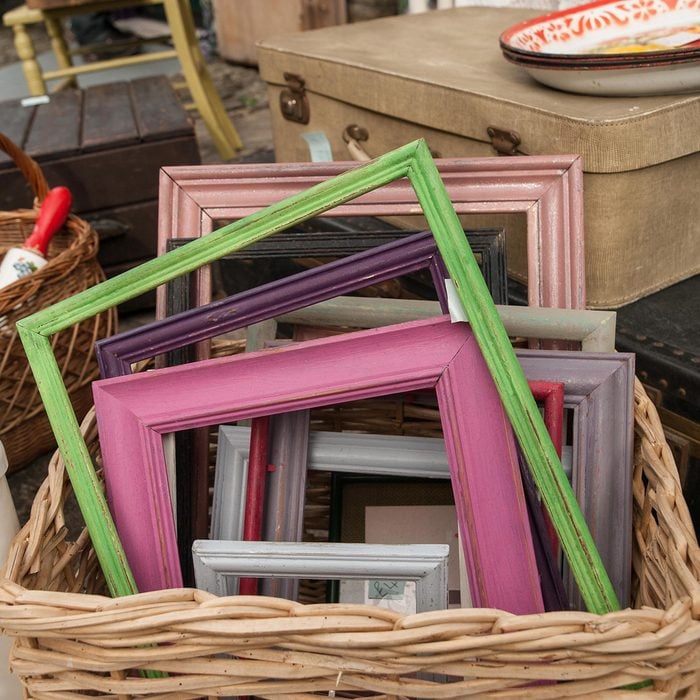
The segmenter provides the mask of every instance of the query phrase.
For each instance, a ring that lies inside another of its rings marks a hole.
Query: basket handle
[[[6,154],[10,156],[31,187],[39,204],[43,201],[49,191],[49,187],[45,177],[40,167],[35,160],[28,155],[18,146],[4,134],[0,132],[0,147]]]

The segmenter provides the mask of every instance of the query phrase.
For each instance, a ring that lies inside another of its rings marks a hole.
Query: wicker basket
[[[188,698],[250,695],[298,700],[351,693],[364,697],[483,698],[699,698],[700,690],[700,556],[674,464],[655,409],[638,381],[635,390],[636,443],[634,478],[634,609],[601,616],[579,612],[557,612],[521,617],[491,609],[450,610],[403,617],[379,608],[349,605],[303,605],[265,596],[220,598],[194,589],[153,592],[115,599],[102,595],[105,585],[85,531],[72,543],[67,542],[62,507],[71,490],[58,452],[49,464],[49,475],[36,496],[29,521],[13,541],[0,586],[0,627],[16,639],[10,664],[23,681],[30,699],[70,700],[93,697],[115,700],[184,700]],[[95,458],[99,459],[94,418],[90,413],[82,427]],[[138,673],[137,669],[165,671],[166,675]],[[624,689],[643,681],[651,681],[636,691]],[[440,683],[428,672],[451,682]]]
[[[62,230],[54,236],[48,251],[48,263],[36,272],[0,289],[0,432],[0,436],[8,455],[9,471],[17,470],[39,456],[55,448],[56,444],[14,324],[18,320],[102,281],[104,276],[96,257],[98,242],[97,234],[84,219],[71,215]],[[92,404],[90,382],[99,375],[93,348],[95,340],[108,336],[115,331],[116,311],[110,310],[85,321],[53,337],[55,355],[76,413],[81,420]],[[0,134],[0,148],[11,156],[31,187],[36,197],[34,209],[10,211],[0,211],[0,257],[11,247],[20,246],[31,232],[38,213],[38,208],[48,191],[48,185],[38,165],[4,135]]]

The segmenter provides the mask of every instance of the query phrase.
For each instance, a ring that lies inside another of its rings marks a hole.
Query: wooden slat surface
[[[38,161],[50,186],[65,185],[74,193],[73,209],[76,213],[101,212],[158,200],[158,171],[161,166],[198,164],[200,159],[192,123],[165,77],[139,79],[132,83],[120,82],[52,94],[49,104],[23,108],[19,100],[0,102],[0,129]],[[32,206],[32,196],[26,181],[9,158],[0,151],[0,211]],[[147,254],[140,248],[114,257],[121,260]]]
[[[192,122],[185,111],[166,77],[158,76],[94,86],[81,90],[69,90],[52,94],[49,103],[31,107],[23,107],[20,100],[0,101],[0,129],[34,158],[42,162],[57,160],[83,153],[87,154],[136,145],[145,142],[163,141],[177,137],[192,138],[194,133]],[[13,167],[11,161],[4,153],[0,153],[0,170]]]
[[[140,137],[132,108],[131,96],[128,83],[126,81],[94,86],[84,91],[83,108],[82,151],[86,152],[111,147],[116,147],[138,142]]]
[[[135,118],[138,130],[143,141],[167,138],[192,132],[192,125],[185,111],[182,107],[169,82],[165,76],[134,79],[130,84]]]
[[[41,168],[50,186],[65,185],[74,193],[73,208],[75,213],[96,211],[158,198],[158,172],[161,166],[198,164],[199,155],[192,131],[187,136],[168,140],[154,141],[70,156],[65,158],[40,161]],[[23,179],[15,168],[0,168],[0,209],[7,210],[27,205],[28,190]]]
[[[19,99],[0,103],[0,130],[18,146],[22,148],[35,111],[36,107],[23,107]],[[12,161],[4,152],[0,151],[0,168],[12,166]]]
[[[36,106],[36,112],[29,136],[24,147],[25,151],[34,158],[44,157],[53,159],[78,153],[80,149],[81,117],[82,109],[82,90],[65,90],[51,95],[50,103]]]

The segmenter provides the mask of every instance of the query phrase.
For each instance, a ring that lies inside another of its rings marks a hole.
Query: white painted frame
[[[192,548],[196,588],[218,595],[231,595],[230,578],[243,576],[262,577],[307,578],[326,580],[343,579],[366,579],[411,580],[416,581],[416,611],[421,612],[448,609],[448,566],[449,546],[444,544],[381,545],[358,543],[331,543],[245,542],[221,540],[195,540]]]

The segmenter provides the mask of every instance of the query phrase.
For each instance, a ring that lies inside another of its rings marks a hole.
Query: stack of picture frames
[[[602,614],[630,603],[633,356],[614,352],[614,313],[584,310],[581,210],[581,162],[575,157],[433,160],[424,142],[418,140],[366,164],[288,164],[165,169],[162,174],[159,257],[17,323],[110,591],[116,595],[196,584],[215,593],[253,592],[296,597],[298,578],[365,580],[367,601],[394,599],[397,581],[414,583],[415,610],[435,610],[449,605],[449,571],[464,569],[462,604],[525,614],[574,606]],[[457,527],[453,543],[422,541],[414,521],[408,542],[301,542],[308,473],[320,470],[368,479],[420,478],[449,485]],[[78,321],[158,287],[160,320],[97,343],[102,378],[93,386],[106,488],[104,495],[72,411],[51,347],[51,336]],[[395,395],[428,396],[425,410],[439,427],[435,437],[312,430],[314,410]],[[458,215],[485,212],[523,212],[528,221],[529,307],[506,307],[504,263],[491,254],[504,249],[502,231],[466,232]],[[338,258],[212,301],[209,265],[227,255],[256,265],[281,251],[290,259]],[[314,217],[414,215],[420,206],[427,230],[313,234],[302,227]],[[346,295],[369,288],[385,292],[391,279],[429,272],[436,300]],[[209,341],[236,330],[246,334],[249,352],[209,360]],[[533,347],[513,349],[512,337],[577,342],[581,350]],[[215,481],[210,518],[208,429],[218,429]],[[132,373],[133,363],[158,356],[156,370]]]

